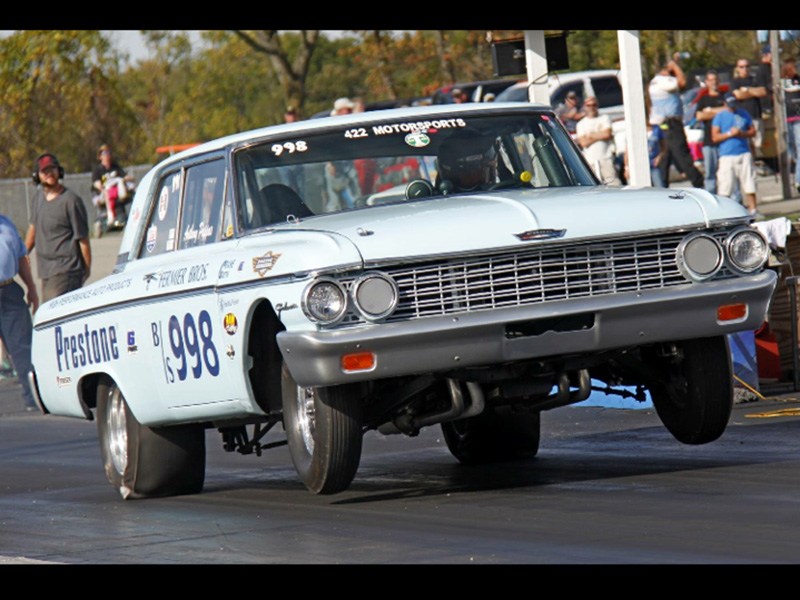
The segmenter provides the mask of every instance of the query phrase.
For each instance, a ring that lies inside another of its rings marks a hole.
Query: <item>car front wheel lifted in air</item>
[[[644,355],[646,362],[658,369],[663,374],[650,384],[651,397],[657,413],[665,426],[676,439],[685,444],[703,444],[716,440],[725,431],[732,411],[733,401],[733,376],[729,346],[725,335],[712,338],[694,339],[675,343],[673,351],[669,353],[652,348]]]
[[[297,472],[303,482],[310,491],[317,494],[333,494],[346,489],[352,481],[358,468],[362,449],[362,419],[357,386],[350,385],[310,388],[298,386],[284,364],[282,374],[283,420],[291,456]]]

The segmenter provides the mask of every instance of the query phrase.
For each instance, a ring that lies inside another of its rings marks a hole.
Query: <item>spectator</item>
[[[349,98],[343,97],[336,100],[334,106],[330,116],[345,115],[353,113],[354,105],[352,101]]]
[[[761,116],[762,112],[761,101],[767,94],[766,86],[760,84],[750,72],[750,65],[748,59],[740,58],[736,64],[734,76],[731,82],[730,89],[737,100],[738,108],[747,112],[751,118],[756,132],[751,141],[751,152],[761,148],[764,128]]]
[[[36,247],[38,276],[42,279],[42,301],[47,301],[70,291],[80,288],[90,275],[91,261],[87,214],[83,200],[61,184],[65,172],[54,155],[47,153],[39,156],[35,161],[33,175],[34,182],[41,185],[33,200],[33,215],[24,241],[29,253]]]
[[[651,102],[651,117],[663,118],[662,132],[664,132],[667,149],[666,154],[659,163],[662,179],[668,186],[670,165],[674,163],[680,172],[689,179],[694,187],[702,188],[704,185],[703,176],[695,166],[687,144],[682,118],[683,108],[680,92],[686,85],[685,75],[677,61],[673,59],[665,63],[651,81],[648,89]]]
[[[703,123],[704,134],[703,139],[703,152],[705,176],[705,189],[714,194],[717,192],[717,185],[716,176],[718,165],[718,149],[711,136],[711,124],[714,117],[725,108],[724,98],[719,90],[719,74],[713,70],[709,70],[705,77],[705,85],[707,93],[698,100],[695,115],[697,120]]]
[[[650,162],[651,178],[652,186],[664,188],[667,187],[666,182],[662,179],[659,167],[660,162],[666,154],[667,149],[664,134],[661,128],[664,118],[658,115],[653,115],[650,119],[650,126],[648,130],[647,140],[648,144],[648,151]]]
[[[470,101],[468,96],[466,92],[462,88],[458,87],[454,87],[452,90],[452,94],[453,102],[458,104],[462,103],[466,103]]]
[[[767,93],[761,101],[761,107],[762,113],[773,113],[773,100],[772,71],[771,59],[772,61],[771,46],[768,44],[762,48],[761,60],[756,71],[756,79],[757,85],[765,88]]]
[[[285,123],[293,123],[299,121],[298,116],[295,107],[290,105],[286,109],[284,115]]]
[[[753,158],[747,141],[755,135],[755,127],[748,112],[737,107],[738,101],[733,93],[728,93],[725,97],[725,108],[712,119],[712,140],[718,144],[719,151],[718,184],[719,195],[730,196],[734,182],[738,180],[742,193],[747,201],[748,211],[753,216],[760,217],[756,205],[756,176]]]
[[[565,101],[557,106],[555,110],[556,114],[563,123],[568,132],[575,134],[577,122],[585,116],[584,112],[580,110],[579,98],[574,91],[569,91],[565,97]]]
[[[607,115],[599,115],[597,98],[592,96],[585,100],[583,106],[585,117],[578,121],[576,127],[577,140],[582,149],[587,160],[597,176],[601,181],[615,185],[621,185],[621,181],[617,175],[614,162],[615,152],[611,121]]]
[[[93,202],[98,209],[105,207],[107,226],[112,227],[123,227],[125,222],[125,214],[124,203],[128,200],[129,190],[132,191],[133,177],[127,174],[123,168],[113,159],[111,149],[106,143],[98,148],[97,157],[99,163],[92,171],[92,185],[97,193],[93,198]]]
[[[27,375],[31,368],[31,351],[32,323],[29,305],[35,313],[39,302],[35,284],[32,276],[26,248],[14,224],[4,215],[0,215],[0,336],[12,359],[22,387],[23,400],[27,410],[34,410],[36,406],[31,391]],[[18,273],[27,289],[27,299],[25,299],[23,289],[13,280]]]
[[[786,59],[782,67],[781,72],[782,84],[784,88],[789,152],[794,164],[794,177],[796,189],[800,193],[800,80],[794,59]]]
[[[362,113],[366,111],[365,103],[362,98],[356,98],[352,100],[353,106],[352,113]]]

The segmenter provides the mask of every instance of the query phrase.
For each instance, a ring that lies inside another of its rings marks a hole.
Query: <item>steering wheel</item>
[[[523,171],[518,174],[515,173],[512,179],[503,180],[492,185],[487,189],[491,191],[494,190],[512,188],[516,187],[529,186],[532,177],[529,171]]]
[[[434,191],[432,184],[426,180],[422,179],[414,179],[408,183],[405,189],[405,196],[406,200],[414,200],[429,197],[433,195]]]

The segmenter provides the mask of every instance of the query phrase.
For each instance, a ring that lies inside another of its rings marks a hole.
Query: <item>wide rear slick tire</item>
[[[358,395],[358,386],[345,385],[328,387],[306,388],[298,386],[284,364],[282,372],[283,420],[291,456],[297,473],[307,488],[315,494],[332,494],[345,490],[355,477],[360,461],[363,437],[361,408]]]
[[[509,407],[487,407],[482,413],[474,417],[441,423],[445,441],[451,453],[463,464],[476,464],[533,458],[538,452],[540,436],[540,412],[518,412]]]
[[[109,480],[125,499],[165,496],[198,493],[203,489],[205,469],[205,431],[202,425],[182,425],[151,428],[140,424],[135,418],[129,408],[120,389],[110,379],[105,379],[98,385],[96,413],[102,460]]]
[[[678,357],[669,359],[651,356],[650,361],[655,360],[665,376],[650,385],[651,397],[657,413],[668,431],[681,443],[695,445],[704,444],[718,439],[726,429],[733,408],[733,374],[729,347],[726,336],[689,340],[677,343],[680,353]]]

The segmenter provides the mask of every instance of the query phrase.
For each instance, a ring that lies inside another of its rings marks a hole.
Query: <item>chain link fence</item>
[[[12,220],[23,237],[28,228],[32,212],[33,200],[38,187],[31,178],[0,180],[0,213],[6,216]],[[98,211],[92,202],[92,197],[95,195],[91,185],[91,173],[83,173],[79,174],[66,174],[62,183],[82,198],[85,203],[90,222],[90,228],[96,217]],[[140,180],[153,165],[139,165],[131,167],[125,167],[127,173],[133,176],[137,186]]]

